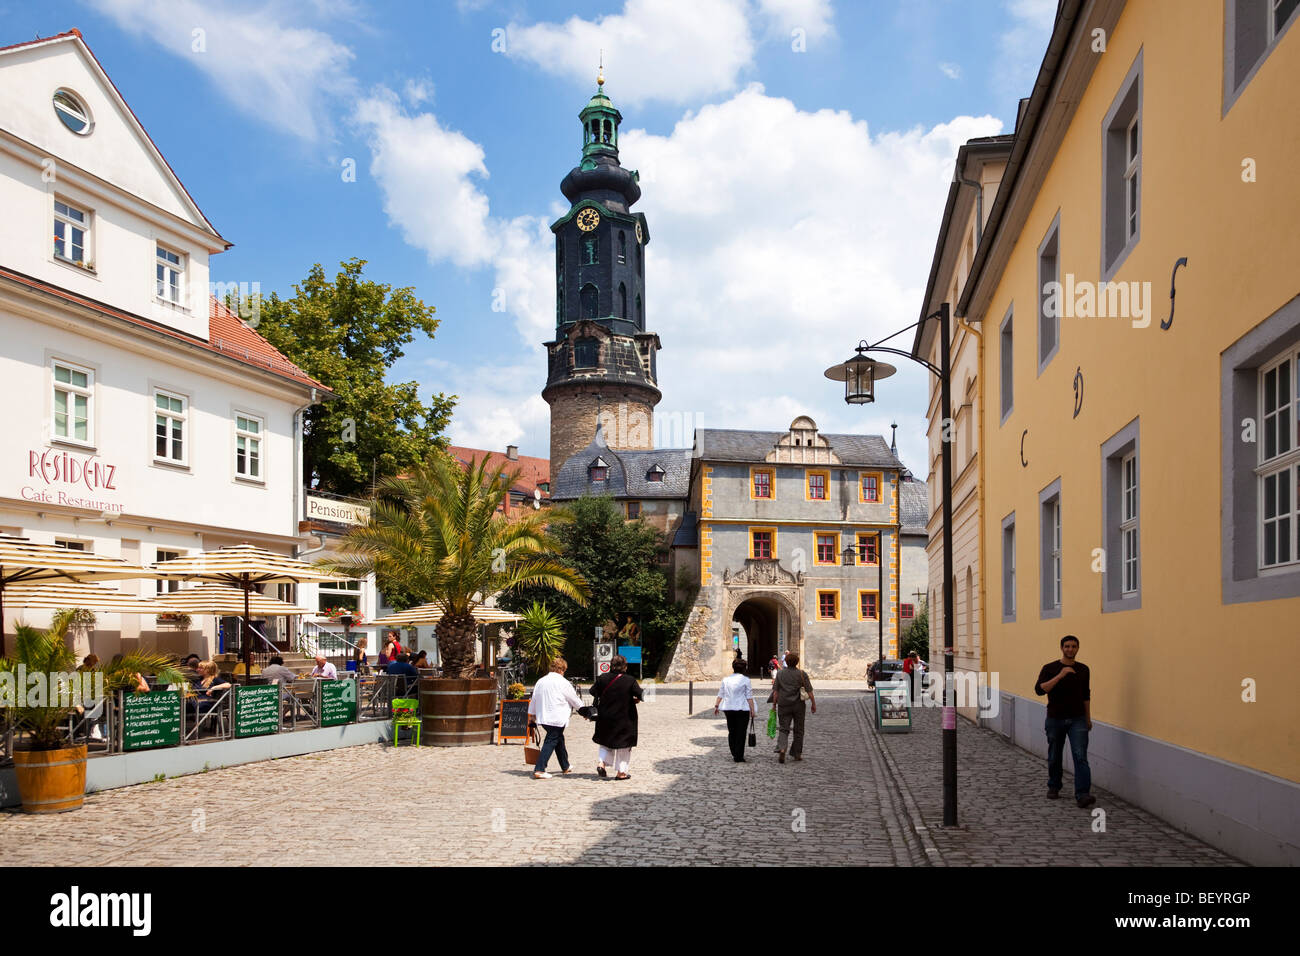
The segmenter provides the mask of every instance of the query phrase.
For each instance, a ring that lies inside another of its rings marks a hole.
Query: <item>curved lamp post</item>
[[[845,401],[849,404],[867,404],[875,401],[875,382],[894,374],[896,368],[869,357],[869,352],[881,352],[905,357],[925,367],[939,378],[941,389],[941,469],[943,504],[943,560],[944,658],[943,761],[944,826],[957,826],[956,700],[953,676],[954,624],[953,620],[952,465],[951,461],[950,322],[949,304],[945,301],[937,311],[873,344],[861,341],[850,359],[825,371],[827,379],[845,382]],[[931,319],[939,320],[940,363],[938,367],[905,351],[882,345],[888,340]]]

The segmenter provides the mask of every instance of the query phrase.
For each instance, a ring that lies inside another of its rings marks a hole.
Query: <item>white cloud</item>
[[[956,80],[961,77],[961,69],[958,64],[942,62],[938,65],[940,70],[943,74],[951,79]]]
[[[408,78],[404,84],[403,91],[407,103],[412,107],[418,107],[433,100],[435,92],[435,87],[431,80],[424,78],[419,79]]]
[[[395,93],[381,86],[357,104],[354,119],[367,135],[372,157],[369,171],[384,192],[384,211],[408,244],[425,251],[431,262],[445,259],[461,267],[479,267],[492,259],[497,243],[489,217],[489,202],[474,179],[488,177],[482,148],[459,132],[445,129],[431,112],[407,115]]]
[[[204,72],[238,108],[291,135],[313,142],[328,138],[332,134],[331,114],[335,98],[354,96],[356,84],[349,71],[353,53],[318,29],[287,25],[298,6],[290,2],[272,2],[256,6],[186,0],[100,0],[95,9],[113,19],[126,32],[147,37]]]
[[[772,32],[786,38],[796,29],[802,29],[808,39],[819,39],[833,33],[833,11],[829,0],[757,0],[760,13],[767,18]]]
[[[622,13],[606,15],[593,21],[574,16],[563,23],[510,24],[507,30],[507,56],[527,61],[547,72],[571,78],[584,86],[595,86],[598,51],[603,51],[611,94],[621,103],[652,101],[682,102],[736,89],[741,73],[751,66],[755,47],[749,16],[752,8],[743,0],[626,0]]]
[[[995,72],[995,85],[1004,94],[1018,99],[1029,95],[1046,51],[1055,19],[1057,0],[1005,0],[1004,6],[1010,22],[998,39],[998,56],[993,60]]]

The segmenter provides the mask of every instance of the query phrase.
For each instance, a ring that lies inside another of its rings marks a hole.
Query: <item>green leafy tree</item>
[[[564,561],[576,569],[591,586],[591,600],[580,605],[562,596],[551,598],[548,604],[564,625],[566,636],[566,658],[581,671],[590,658],[594,630],[611,621],[621,625],[629,614],[640,623],[643,649],[645,667],[654,668],[654,656],[678,636],[687,611],[683,607],[668,600],[668,580],[656,559],[665,546],[659,531],[642,521],[627,521],[617,503],[609,496],[585,496],[554,511],[556,523],[552,530]],[[502,596],[500,605],[521,614],[540,594],[526,587]]]
[[[928,608],[923,604],[909,626],[904,633],[900,648],[900,657],[905,659],[911,651],[916,651],[922,660],[928,659],[929,647]]]
[[[536,601],[519,612],[523,615],[516,628],[516,652],[539,673],[544,674],[549,671],[551,661],[562,654],[565,641],[563,622],[543,603]]]
[[[432,337],[438,325],[433,307],[425,305],[410,288],[398,288],[361,278],[365,260],[353,258],[342,263],[335,279],[329,280],[320,264],[315,264],[304,281],[294,286],[294,297],[282,300],[274,293],[258,302],[242,304],[242,315],[257,315],[256,330],[304,371],[334,392],[334,398],[314,405],[305,412],[304,471],[315,488],[343,495],[368,495],[373,481],[393,476],[421,462],[434,444],[446,448],[445,432],[457,397],[436,393],[427,405],[421,401],[416,382],[390,383],[384,377],[418,332]]]
[[[557,546],[545,527],[555,516],[531,509],[512,519],[497,510],[521,474],[489,471],[487,455],[464,468],[445,454],[435,453],[405,476],[386,478],[377,487],[369,526],[352,528],[341,541],[339,554],[323,565],[357,578],[371,573],[421,603],[439,601],[446,611],[435,626],[445,677],[469,677],[474,671],[474,643],[478,630],[472,611],[498,592],[534,584],[554,591],[579,606],[587,600],[587,586],[581,575],[556,557]]]

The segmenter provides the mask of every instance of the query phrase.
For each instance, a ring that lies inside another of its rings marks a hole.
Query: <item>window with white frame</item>
[[[1040,618],[1055,618],[1061,616],[1062,603],[1062,573],[1063,567],[1061,482],[1059,478],[1040,493]]]
[[[1102,244],[1102,280],[1108,282],[1140,238],[1142,97],[1142,72],[1143,54],[1140,50],[1103,121]]]
[[[1262,367],[1259,375],[1261,433],[1259,442],[1260,460],[1257,472],[1259,483],[1259,567],[1263,570],[1300,563],[1300,543],[1297,539],[1300,526],[1300,505],[1297,501],[1297,492],[1300,488],[1300,433],[1297,429],[1300,408],[1300,349],[1292,347]]]
[[[89,211],[58,199],[54,203],[54,214],[53,251],[56,258],[86,267],[90,267],[89,242],[92,215]]]
[[[54,439],[85,444],[93,444],[94,374],[92,370],[56,360],[53,364],[53,412],[52,435]]]
[[[235,452],[235,472],[238,477],[259,481],[263,479],[262,445],[264,425],[263,419],[249,415],[236,414]]]
[[[161,390],[155,390],[154,456],[156,460],[177,464],[187,463],[188,444],[186,435],[188,403],[184,396]]]
[[[87,552],[93,550],[87,547],[87,542],[81,540],[56,538],[54,542],[54,546],[68,550],[83,552]]]
[[[185,262],[184,256],[161,245],[157,245],[155,269],[156,277],[156,296],[167,302],[178,305],[182,303]]]
[[[1120,469],[1121,475],[1121,549],[1122,577],[1121,594],[1126,595],[1136,594],[1138,590],[1138,564],[1139,554],[1137,461],[1135,453],[1130,453],[1121,459]]]
[[[180,588],[180,581],[176,579],[157,579],[155,583],[157,595],[177,592]],[[180,551],[156,549],[156,562],[179,559],[183,555]]]
[[[323,615],[330,611],[340,610],[354,612],[360,612],[361,593],[363,581],[358,580],[322,582],[318,587],[318,613]]]

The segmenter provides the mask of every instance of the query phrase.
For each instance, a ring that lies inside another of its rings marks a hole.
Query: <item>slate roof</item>
[[[585,494],[599,495],[608,494],[619,499],[684,499],[688,497],[692,449],[611,450],[606,444],[602,429],[599,425],[591,443],[563,464],[553,479],[551,499],[557,501],[574,500]],[[603,458],[608,467],[607,480],[602,482],[589,481],[588,468],[597,457]],[[663,468],[665,473],[663,482],[648,482],[645,475],[656,464]]]
[[[927,527],[929,515],[928,490],[926,482],[915,480],[901,482],[899,488],[901,534],[909,534],[928,535]]]
[[[726,430],[722,429],[696,429],[696,440],[699,459],[711,461],[763,462],[781,438],[788,434],[788,430],[776,431]],[[827,440],[846,466],[878,467],[900,469],[904,467],[901,461],[893,454],[884,438],[877,435],[847,435],[819,433],[821,437]]]

